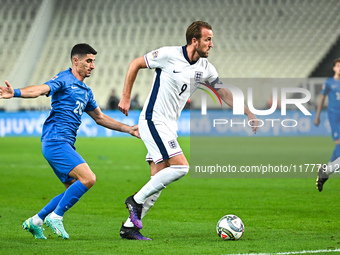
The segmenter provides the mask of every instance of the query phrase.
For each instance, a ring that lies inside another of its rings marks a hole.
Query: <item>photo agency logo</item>
[[[257,118],[258,123],[257,127],[261,128],[266,125],[273,127],[276,125],[280,125],[286,128],[291,128],[295,127],[299,124],[297,119],[287,118],[287,109],[300,111],[305,116],[310,116],[312,115],[304,105],[311,100],[311,92],[305,88],[299,87],[271,87],[271,105],[266,108],[258,109],[254,106],[254,89],[251,87],[246,88],[247,94],[246,93],[247,102],[245,102],[245,96],[242,90],[237,86],[220,82],[214,85],[214,87],[207,84],[202,83],[197,79],[195,79],[195,84],[196,88],[204,91],[206,93],[201,93],[201,115],[207,115],[207,94],[213,99],[215,106],[218,106],[216,97],[222,107],[222,101],[217,90],[221,89],[225,89],[231,92],[233,99],[233,104],[232,115],[236,117],[244,115],[244,104],[246,103],[249,109]],[[235,119],[231,118],[219,118],[212,118],[212,126],[215,128],[219,126],[227,125],[231,127],[236,126],[251,127],[255,121],[251,119],[240,121],[239,118]],[[269,116],[280,109],[280,118],[272,118]],[[293,99],[290,95],[294,95]],[[265,100],[263,97],[261,100]],[[279,96],[279,91],[280,93],[280,99]]]

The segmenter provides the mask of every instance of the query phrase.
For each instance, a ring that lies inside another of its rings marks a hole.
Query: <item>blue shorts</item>
[[[57,176],[63,183],[69,181],[73,180],[74,178],[68,176],[69,172],[73,169],[80,164],[85,163],[85,161],[76,150],[74,146],[67,142],[61,141],[52,141],[54,142],[48,141],[50,142],[42,142],[42,152],[45,158],[48,162],[54,171]]]
[[[335,140],[340,139],[340,115],[338,112],[337,114],[328,112],[328,117],[331,129],[332,136],[333,140]]]

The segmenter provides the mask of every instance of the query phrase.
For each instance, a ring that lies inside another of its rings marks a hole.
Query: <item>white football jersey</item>
[[[218,74],[214,66],[205,58],[200,58],[195,62],[190,62],[186,50],[186,46],[174,46],[170,47],[163,47],[154,51],[147,53],[144,57],[147,67],[151,69],[156,69],[151,90],[144,104],[140,117],[140,119],[144,119],[164,122],[172,131],[177,132],[177,121],[186,103],[190,96],[191,91],[195,90],[190,88],[191,83],[203,83],[214,84],[218,79]]]

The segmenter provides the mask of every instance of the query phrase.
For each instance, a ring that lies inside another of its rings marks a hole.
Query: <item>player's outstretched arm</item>
[[[248,122],[251,126],[252,127],[252,131],[256,134],[259,126],[259,121],[256,116],[252,113],[246,105],[244,107],[245,113],[248,117]]]
[[[6,87],[0,87],[0,98],[4,99],[8,99],[13,97],[14,95],[14,90],[10,83],[7,80],[5,81]]]
[[[321,97],[317,107],[316,118],[315,116],[314,122],[315,126],[318,126],[320,123],[320,118],[321,110],[322,110],[325,99],[325,95],[321,95]]]
[[[122,132],[127,133],[138,138],[140,138],[138,127],[138,125],[133,126],[129,126],[117,121],[103,113],[100,108],[101,107],[98,107],[93,110],[87,112],[95,121],[97,124],[110,129]]]
[[[50,88],[49,86],[45,84],[39,85],[33,85],[20,89],[13,89],[12,85],[7,81],[5,81],[6,87],[0,87],[0,98],[5,99],[9,99],[13,97],[30,98],[35,98],[42,95],[46,95],[50,92]]]
[[[244,106],[244,112],[248,117],[249,125],[250,123],[252,127],[252,131],[256,134],[258,129],[259,123],[259,122],[257,118],[249,109],[245,104]],[[232,93],[228,90],[224,88],[222,88],[217,91],[219,95],[226,104],[233,108],[233,97]]]
[[[147,68],[145,61],[144,56],[137,58],[132,61],[129,66],[126,76],[123,90],[122,97],[119,104],[118,105],[118,109],[127,116],[129,111],[131,100],[131,93],[133,85],[137,76],[138,71],[143,68]]]

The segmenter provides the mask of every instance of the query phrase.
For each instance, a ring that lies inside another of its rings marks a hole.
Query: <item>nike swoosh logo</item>
[[[77,89],[77,87],[75,86],[71,86],[72,89]]]
[[[179,71],[173,70],[173,73],[181,73],[181,71]]]

